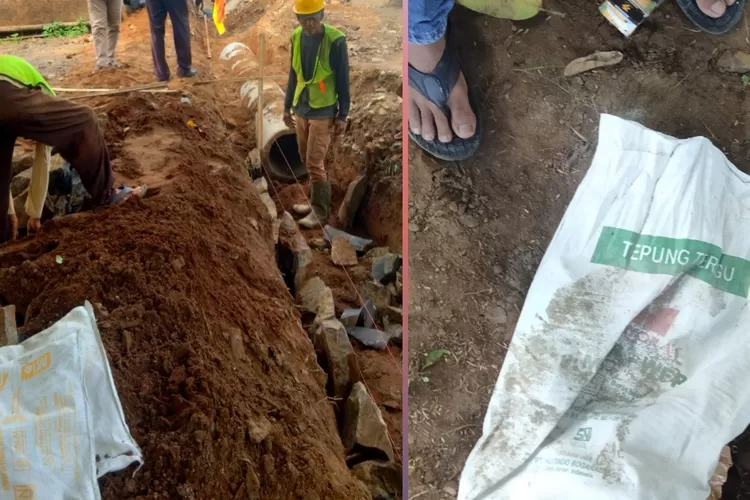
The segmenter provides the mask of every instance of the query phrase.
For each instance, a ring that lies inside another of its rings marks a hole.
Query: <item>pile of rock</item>
[[[337,403],[342,442],[348,454],[347,462],[355,476],[368,485],[374,498],[383,500],[401,498],[401,466],[394,461],[394,449],[380,409],[373,400],[361,378],[350,336],[358,338],[352,330],[361,329],[387,335],[376,348],[382,348],[397,335],[377,330],[377,322],[388,325],[393,332],[397,320],[400,328],[401,310],[388,304],[381,309],[375,305],[383,301],[368,300],[366,307],[359,309],[357,321],[346,320],[348,327],[337,318],[332,290],[313,271],[313,252],[298,227],[292,215],[286,211],[279,218],[276,206],[269,194],[267,183],[263,178],[253,181],[274,222],[274,244],[288,255],[287,280],[303,313],[315,316],[309,332],[318,360],[326,376],[319,381],[330,398]],[[364,252],[372,246],[372,240],[361,239],[326,226],[326,242],[321,248],[333,245],[332,259],[342,259],[339,265],[358,262],[357,252]],[[386,283],[373,281],[372,287],[393,287],[400,296],[400,258],[376,248],[365,256],[373,257],[373,252],[379,256],[373,263],[373,276],[380,276]],[[353,312],[345,310],[343,317]]]

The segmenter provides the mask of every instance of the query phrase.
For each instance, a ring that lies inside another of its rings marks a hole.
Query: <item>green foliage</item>
[[[748,88],[746,87],[750,86],[750,74],[743,74],[741,78],[743,88]]]
[[[75,37],[88,34],[89,30],[86,24],[86,19],[80,18],[75,26],[66,26],[61,23],[56,21],[43,27],[43,36],[48,38],[71,37]]]

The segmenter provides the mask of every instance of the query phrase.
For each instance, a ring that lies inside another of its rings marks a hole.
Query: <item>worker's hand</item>
[[[292,128],[296,127],[295,126],[295,122],[290,110],[285,110],[283,116],[283,120],[286,126]]]
[[[334,125],[334,135],[338,135],[337,136],[342,134],[346,131],[347,121],[346,119],[342,120],[340,119],[336,119]]]
[[[30,218],[27,224],[27,230],[29,234],[34,234],[38,232],[41,228],[41,222],[40,218]]]
[[[8,214],[8,221],[10,228],[10,239],[13,241],[17,240],[19,222],[18,217],[14,214]]]

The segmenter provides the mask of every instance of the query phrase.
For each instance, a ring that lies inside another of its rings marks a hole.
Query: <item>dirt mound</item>
[[[68,217],[45,224],[39,238],[23,240],[0,249],[0,296],[5,303],[15,304],[25,319],[22,334],[35,334],[87,299],[96,305],[98,320],[129,427],[144,452],[145,464],[134,478],[131,470],[105,477],[102,483],[103,498],[242,498],[369,499],[366,489],[348,471],[333,411],[320,381],[322,375],[311,344],[275,264],[270,217],[238,164],[227,166],[234,156],[221,148],[223,128],[214,109],[207,104],[202,111],[178,104],[180,99],[136,97],[110,107],[107,134],[120,171],[136,168],[146,176],[162,173],[166,178],[159,193],[143,201],[130,201],[122,206]],[[173,136],[165,162],[134,152],[131,142],[155,131]],[[199,127],[185,125],[192,118]]]

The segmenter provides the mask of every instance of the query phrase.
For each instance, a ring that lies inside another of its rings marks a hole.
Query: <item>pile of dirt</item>
[[[221,146],[223,128],[211,103],[185,107],[175,98],[134,97],[117,101],[109,108],[107,134],[118,170],[163,177],[159,192],[143,201],[132,200],[119,207],[80,214],[48,222],[37,239],[26,239],[0,248],[0,293],[3,303],[15,304],[25,321],[20,333],[28,335],[38,332],[87,300],[95,304],[99,324],[129,427],[144,452],[145,466],[134,476],[130,470],[102,479],[103,498],[297,498],[366,499],[370,494],[348,471],[331,404],[319,381],[321,374],[311,342],[302,327],[295,305],[274,263],[271,220],[237,159]],[[132,144],[156,131],[172,136],[165,159],[138,155]],[[185,125],[190,119],[199,125],[194,128]]]

